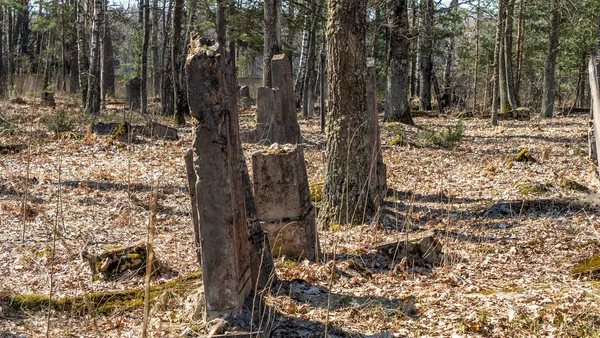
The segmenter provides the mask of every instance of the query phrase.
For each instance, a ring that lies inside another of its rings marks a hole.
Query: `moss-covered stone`
[[[12,297],[0,298],[0,302],[6,302],[15,310],[40,311],[46,309],[51,306],[58,311],[70,312],[75,315],[83,315],[93,311],[99,314],[109,315],[116,311],[130,311],[144,306],[144,288],[136,288],[122,291],[98,292],[72,297],[66,297],[58,299],[50,299],[49,295],[45,294],[26,294],[16,295]],[[184,277],[156,286],[150,287],[150,301],[154,300],[165,292],[180,293],[186,293],[190,292],[196,288],[199,280],[201,280],[201,272],[196,272]]]
[[[523,148],[518,153],[514,158],[515,161],[526,162],[535,162],[535,160],[534,158],[528,150]]]
[[[576,191],[580,192],[589,193],[590,189],[574,180],[570,179],[563,179],[560,185],[562,189]]]
[[[579,262],[574,266],[571,270],[572,275],[576,277],[590,275],[594,277],[600,276],[600,255],[596,255],[591,257],[590,257]]]

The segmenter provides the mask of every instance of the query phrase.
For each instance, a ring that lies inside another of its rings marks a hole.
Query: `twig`
[[[330,279],[328,289],[327,311],[326,317],[325,328],[324,337],[328,337],[329,319],[330,315],[331,301],[331,297],[333,281],[335,273],[336,263],[336,262],[337,240],[334,245],[333,257],[332,264]]]
[[[146,251],[147,255],[145,277],[144,307],[144,312],[142,333],[142,337],[146,338],[147,336],[149,317],[150,289],[150,279],[153,272],[153,267],[154,257],[152,245],[154,237],[154,227],[158,204],[158,186],[155,186],[150,198],[150,214],[147,226]]]
[[[47,314],[46,337],[50,338],[51,321],[50,321],[52,310],[52,302],[54,282],[54,267],[56,247],[56,237],[58,226],[59,217],[61,210],[60,206],[61,204],[61,168],[62,154],[59,149],[58,160],[58,185],[57,208],[56,213],[55,220],[52,232],[52,251],[50,255],[50,283],[49,298]]]

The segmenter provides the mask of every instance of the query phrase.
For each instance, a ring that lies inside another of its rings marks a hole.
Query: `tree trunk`
[[[187,99],[185,89],[183,69],[185,56],[183,49],[184,42],[182,40],[182,34],[183,0],[175,0],[173,15],[173,35],[171,50],[172,65],[173,69],[174,107],[174,111],[175,123],[178,125],[185,125],[185,114],[187,110]]]
[[[419,42],[420,70],[420,109],[425,111],[432,109],[431,98],[431,81],[433,65],[432,58],[433,34],[434,6],[433,0],[423,0],[421,4],[421,33]]]
[[[272,86],[271,72],[271,60],[274,55],[281,54],[282,50],[281,31],[281,22],[282,4],[281,0],[264,0],[264,27],[263,66],[263,86],[270,87]]]
[[[409,30],[408,23],[407,0],[387,0],[386,13],[388,26],[387,49],[387,88],[384,117],[385,121],[396,121],[408,124],[414,124],[411,116],[411,112],[408,100],[408,75],[410,42],[408,36]]]
[[[148,92],[147,88],[148,76],[148,50],[149,44],[151,23],[150,22],[150,5],[149,0],[144,0],[143,15],[143,27],[144,31],[143,36],[141,62],[142,62],[141,83],[140,89],[141,91],[141,114],[147,114],[148,110]]]
[[[520,105],[521,100],[520,96],[521,82],[522,62],[523,56],[523,39],[524,29],[523,6],[523,2],[526,0],[519,0],[519,9],[517,31],[516,59],[516,72],[514,84],[514,88],[515,98],[517,105]]]
[[[0,8],[0,99],[5,99],[7,96],[7,90],[6,71],[4,62],[3,51],[3,46],[4,34],[3,30],[4,26],[4,8]]]
[[[309,46],[310,40],[310,32],[307,26],[303,31],[302,40],[301,53],[299,61],[299,67],[297,75],[295,82],[294,87],[295,92],[299,99],[301,99],[302,87],[304,83],[304,79],[306,70],[306,64]],[[308,25],[308,19],[307,22]]]
[[[542,105],[542,117],[550,118],[553,116],[555,92],[555,69],[559,43],[559,27],[560,23],[559,12],[559,0],[553,0],[551,7],[549,33],[548,47],[544,70],[543,92]]]
[[[313,97],[316,74],[315,68],[317,36],[317,3],[313,0],[311,9],[313,13],[312,12],[311,18],[310,37],[307,61],[306,64],[306,70],[304,78],[304,82],[302,88],[302,95],[299,96],[302,98],[303,105],[302,112],[305,119],[312,115],[314,108],[314,104]]]
[[[160,93],[161,84],[160,83],[161,65],[159,57],[159,40],[158,36],[159,26],[160,11],[158,6],[158,0],[152,0],[152,17],[153,21],[152,26],[152,73],[153,93],[157,97]],[[164,38],[166,39],[166,35]]]
[[[7,8],[8,23],[7,28],[8,29],[7,34],[7,45],[8,49],[7,62],[7,74],[8,86],[11,87],[14,85],[14,78],[13,76],[15,67],[14,62],[14,48],[15,44],[13,43],[14,39],[13,16],[13,9]]]
[[[86,104],[86,113],[96,115],[100,114],[100,105],[101,101],[100,92],[100,44],[101,30],[103,19],[103,0],[94,0],[94,11],[92,27],[92,35],[90,47],[90,61],[88,81],[88,88]]]
[[[169,0],[168,10],[166,12],[166,17],[163,21],[164,27],[163,26],[164,34],[163,47],[162,52],[163,50],[164,69],[162,75],[162,95],[161,100],[162,110],[162,114],[166,116],[172,115],[174,111],[174,99],[173,80],[172,61],[170,55],[170,41],[171,17],[173,4],[173,0]]]
[[[115,97],[115,69],[114,50],[112,40],[111,30],[110,25],[107,24],[105,28],[106,29],[102,45],[103,56],[102,75],[103,79],[102,82],[104,90],[103,93],[103,101],[105,96],[106,95],[110,97]]]
[[[494,58],[494,69],[492,99],[492,107],[491,122],[492,126],[498,126],[498,97],[502,102],[502,88],[506,88],[502,84],[500,77],[500,75],[504,73],[504,69],[502,68],[503,52],[502,53],[504,36],[505,27],[504,29],[505,21],[505,8],[506,0],[500,0],[499,3],[497,25]]]
[[[418,95],[416,88],[418,80],[417,79],[417,59],[416,55],[411,56],[410,75],[410,97]],[[412,31],[416,31],[418,29],[417,24],[417,0],[411,0],[411,10],[412,14],[411,15],[412,19],[411,26],[411,38],[413,35]]]
[[[87,49],[85,29],[85,14],[84,6],[85,0],[77,0],[77,46],[79,85],[82,105],[85,106],[87,98],[88,84],[88,70],[89,68],[87,56]]]
[[[365,44],[367,3],[362,0],[329,0],[328,5],[327,41],[328,77],[329,90],[326,132],[327,136],[326,161],[326,170],[322,201],[318,216],[318,223],[321,228],[327,228],[334,224],[361,224],[374,214],[374,198],[369,195],[369,178],[371,163],[372,135],[369,135],[368,116],[366,104],[366,55]]]
[[[446,57],[444,69],[442,101],[444,102],[444,106],[448,106],[451,102],[452,96],[452,77],[453,73],[452,71],[454,59],[455,37],[452,35],[449,39],[446,52]],[[454,18],[457,14],[458,6],[458,0],[452,0],[450,6],[452,15]]]
[[[515,0],[509,0],[507,3],[507,11],[505,31],[504,40],[504,57],[506,76],[506,93],[507,99],[511,109],[515,109],[518,107],[514,91],[513,60],[512,46],[513,44],[513,18],[514,14]]]
[[[480,11],[481,13],[480,4],[480,0],[478,0],[476,10],[475,36],[476,41],[475,62],[474,68],[473,89],[473,113],[477,113],[477,88],[479,65],[480,43]]]

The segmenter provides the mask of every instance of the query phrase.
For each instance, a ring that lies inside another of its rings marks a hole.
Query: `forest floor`
[[[281,285],[265,297],[278,314],[273,324],[275,337],[322,337],[326,321],[332,337],[461,336],[502,337],[543,336],[572,337],[600,337],[600,282],[592,276],[573,276],[571,270],[578,261],[600,253],[600,213],[595,193],[600,186],[587,150],[587,115],[578,115],[526,121],[501,121],[498,128],[490,128],[488,119],[465,119],[463,140],[453,149],[419,146],[418,129],[383,123],[381,132],[383,155],[387,168],[388,195],[379,218],[368,224],[319,232],[325,262],[320,264],[276,259],[276,270]],[[13,311],[5,300],[20,294],[48,294],[51,278],[55,298],[98,292],[124,290],[144,286],[144,278],[135,276],[113,281],[93,280],[88,264],[79,257],[83,250],[95,253],[146,241],[151,189],[158,184],[159,197],[153,248],[165,269],[151,284],[164,286],[167,280],[191,274],[199,270],[195,254],[183,154],[191,147],[191,127],[179,128],[179,141],[141,139],[133,144],[124,144],[100,135],[85,135],[90,118],[76,112],[75,98],[58,98],[58,108],[42,108],[29,98],[30,104],[0,102],[0,144],[22,144],[28,147],[0,153],[0,337],[39,337],[49,332],[52,337],[140,337],[143,309],[118,309],[109,315],[81,315],[57,311]],[[380,255],[375,247],[404,240],[407,232],[414,233],[437,229],[446,258],[438,267],[420,267],[398,264]],[[194,309],[191,298],[175,294],[151,310],[150,333],[154,337],[191,336],[198,324],[190,320]],[[324,137],[316,119],[300,120],[310,183],[323,182]],[[78,135],[56,138],[47,125],[61,108],[67,112]],[[416,125],[433,131],[458,124],[457,118],[443,117],[416,117]],[[124,115],[122,109],[110,106],[97,120],[121,122]],[[536,162],[519,162],[512,160],[522,147],[529,150]],[[260,146],[244,144],[247,158]],[[392,142],[402,130],[408,142]],[[242,124],[252,123],[252,116],[243,116]]]

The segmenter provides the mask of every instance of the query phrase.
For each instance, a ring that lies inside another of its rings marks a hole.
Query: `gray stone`
[[[277,143],[285,143],[284,127],[283,122],[283,117],[281,107],[281,97],[279,89],[272,89],[268,87],[259,87],[257,93],[257,118],[256,137],[255,142],[259,142],[268,144]]]
[[[243,187],[239,138],[237,120],[232,120],[228,110],[225,77],[220,54],[215,52],[219,48],[215,42],[195,40],[191,44],[186,65],[188,95],[190,110],[197,123],[194,129],[193,152],[193,166],[197,177],[196,192],[200,238],[202,250],[202,263],[203,283],[205,294],[205,320],[209,321],[218,317],[226,317],[232,314],[241,313],[244,302],[252,289],[245,209],[245,199]]]
[[[249,87],[244,85],[239,88],[239,98],[250,98],[250,89]]]
[[[141,107],[141,80],[137,77],[131,79],[126,82],[126,95],[125,99],[126,105],[126,109],[135,110],[139,110]]]
[[[293,83],[293,76],[290,59],[284,54],[277,54],[279,55],[274,55],[271,61],[272,79],[272,87],[277,88],[281,91],[282,111],[284,130],[286,143],[296,144],[301,142],[300,130],[297,118],[296,109],[296,100]]]
[[[252,155],[252,160],[255,195],[258,213],[262,228],[267,232],[273,255],[284,255],[296,258],[318,259],[319,248],[315,222],[315,210],[310,199],[310,194],[302,146],[287,146],[285,147],[273,147],[267,151],[257,152]]]

